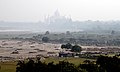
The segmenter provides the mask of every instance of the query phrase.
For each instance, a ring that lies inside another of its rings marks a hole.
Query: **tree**
[[[72,63],[67,62],[63,61],[60,61],[57,65],[56,63],[56,67],[57,71],[55,72],[79,72],[76,66]]]
[[[102,71],[103,72],[103,71],[106,72],[104,71],[109,72],[120,72],[120,59],[119,58],[115,56],[111,57],[105,56],[100,56],[99,58],[98,56],[98,60],[97,58],[96,65],[97,63]]]
[[[70,31],[66,31],[66,34],[69,35],[71,34]]]
[[[113,36],[115,33],[115,31],[113,29],[111,33]]]
[[[16,72],[25,72],[25,65],[24,61],[18,61],[16,69]]]
[[[44,42],[48,42],[49,40],[49,38],[47,37],[43,37],[42,40]]]
[[[81,64],[77,67],[83,70],[86,70],[88,72],[99,72],[99,68],[98,65],[91,62],[89,62]]]
[[[72,44],[68,43],[67,42],[66,47],[67,49],[71,49],[72,48]]]
[[[50,33],[51,32],[47,31],[46,30],[45,35],[49,35]]]
[[[83,49],[79,46],[77,45],[73,45],[75,46],[72,46],[72,50],[70,51],[75,52],[81,52],[82,50]]]
[[[65,46],[67,45],[62,44],[61,47],[62,49],[67,47]]]
[[[72,45],[69,43],[65,44],[63,44],[62,43],[61,48],[72,49]]]

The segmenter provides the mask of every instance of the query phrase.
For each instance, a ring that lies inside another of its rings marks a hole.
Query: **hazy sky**
[[[32,22],[36,22],[40,20],[42,20],[43,21],[46,16],[48,15],[52,16],[57,9],[58,9],[61,15],[70,17],[70,15],[73,20],[81,20],[79,21],[88,20],[120,20],[120,0],[0,0],[0,20],[11,21],[15,21]]]

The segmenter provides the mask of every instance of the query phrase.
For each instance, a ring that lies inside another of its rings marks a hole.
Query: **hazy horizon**
[[[103,21],[116,20],[120,20],[120,3],[119,5],[120,1],[118,0],[0,0],[0,21],[17,22],[33,22],[44,21],[45,18],[53,15],[56,10],[58,10],[62,16],[69,17],[67,18],[72,18],[73,21],[82,21],[91,20],[95,21],[98,20]]]
[[[37,31],[42,32],[49,31],[54,32],[52,31],[60,32],[71,31],[75,31],[94,30],[98,31],[105,30],[113,30],[120,31],[120,9],[120,1],[118,0],[0,0],[0,31],[31,31],[35,32]]]

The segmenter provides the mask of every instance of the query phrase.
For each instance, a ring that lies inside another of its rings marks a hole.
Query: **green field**
[[[73,64],[78,65],[81,63],[85,60],[87,60],[84,58],[74,58],[70,57],[72,58],[46,58],[43,62],[47,63],[51,62],[58,63],[60,61],[64,61],[62,60],[67,61],[71,63],[75,63]],[[0,67],[1,65],[0,72],[15,72],[16,70],[16,66],[17,62],[3,62],[5,63],[1,62],[0,63]],[[93,59],[86,59],[89,60],[94,61]]]
[[[65,57],[61,58],[48,58],[43,61],[46,63],[48,63],[53,61],[55,63],[59,63],[59,61],[67,61],[71,63],[75,63],[73,64],[78,65],[81,63],[85,60],[87,60],[84,58],[76,58],[70,57],[66,58],[68,57]],[[92,61],[96,61],[92,59],[91,59],[86,59]]]
[[[16,62],[0,62],[0,72],[15,72],[16,70]]]

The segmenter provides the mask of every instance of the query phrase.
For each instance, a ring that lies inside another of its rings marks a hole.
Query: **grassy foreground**
[[[64,57],[62,58],[48,58],[43,61],[46,63],[48,63],[53,61],[55,64],[58,63],[60,62],[58,61],[67,61],[76,65],[78,65],[84,61],[85,60],[86,60],[86,58],[76,58],[70,57],[66,58],[68,57]],[[92,61],[96,61],[92,59],[87,59],[88,60]]]
[[[75,63],[73,64],[78,65],[81,63],[85,60],[87,60],[84,58],[74,58],[70,57],[72,58],[46,58],[43,62],[47,63],[51,62],[58,63],[59,61],[63,61],[63,60],[67,61],[71,63]],[[11,62],[3,62],[5,63],[1,62],[0,61],[0,65],[1,69],[0,67],[0,72],[15,72],[16,70],[16,66],[17,62],[13,62],[9,61]],[[93,59],[87,59],[88,60],[94,61],[93,60]]]
[[[16,66],[17,62],[6,62],[2,63],[4,62],[0,62],[0,72],[15,72],[16,70]]]

